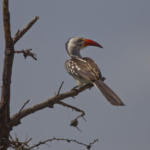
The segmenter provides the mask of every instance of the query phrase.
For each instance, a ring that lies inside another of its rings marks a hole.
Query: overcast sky
[[[30,103],[26,105],[26,108],[30,107],[47,99],[54,96],[54,92],[57,92],[62,81],[65,82],[60,92],[66,92],[76,85],[76,81],[65,71],[64,63],[69,57],[65,49],[65,44],[69,38],[79,36],[93,40],[101,44],[105,48],[89,47],[81,51],[82,56],[90,57],[96,62],[106,79],[105,83],[113,89],[126,105],[125,107],[120,107],[112,106],[94,86],[91,90],[87,90],[76,97],[76,99],[70,98],[63,100],[67,103],[85,111],[87,123],[80,117],[78,127],[82,130],[81,134],[76,128],[70,127],[69,116],[72,120],[80,114],[62,106],[55,105],[53,109],[47,108],[31,115],[21,120],[22,124],[13,128],[11,134],[14,138],[16,133],[21,141],[24,141],[27,133],[29,138],[32,137],[32,145],[53,137],[74,139],[87,144],[95,139],[99,139],[91,149],[96,150],[150,150],[150,57],[150,0],[73,0],[44,0],[46,1],[38,0],[26,1],[10,0],[11,33],[13,38],[18,29],[24,28],[34,16],[41,16],[34,26],[15,44],[15,50],[19,50],[28,48],[32,48],[37,55],[37,62],[29,57],[25,60],[22,54],[15,54],[13,66],[12,77],[10,106],[11,116],[19,111],[23,104],[30,98]],[[2,74],[4,54],[4,39],[2,15],[2,2],[1,0],[0,14],[0,43],[1,47],[0,54],[0,78],[2,78]],[[55,150],[61,149],[68,150],[86,149],[85,147],[73,143],[59,142],[52,142],[51,149]],[[48,146],[42,146],[38,148],[46,150],[50,149]],[[0,79],[0,86],[2,84]]]

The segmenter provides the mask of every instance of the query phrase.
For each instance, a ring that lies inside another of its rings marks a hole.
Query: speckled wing
[[[99,80],[101,77],[101,73],[98,67],[95,62],[91,59],[86,57],[83,58],[84,61],[83,61],[76,59],[70,59],[65,62],[65,67],[67,71],[70,75],[74,75],[84,79],[92,81]],[[86,62],[86,63],[84,62],[85,60]]]
[[[97,79],[98,80],[102,78],[101,72],[100,71],[97,65],[91,58],[85,57],[82,59],[84,60],[88,63],[85,65],[89,65],[88,66],[90,73],[94,73],[95,77],[96,77],[95,80]]]
[[[101,91],[105,98],[113,105],[121,106],[125,106],[125,105],[117,95],[100,79],[102,78],[101,73],[98,67],[94,61],[91,59],[86,57],[81,60],[75,59],[70,59],[65,62],[65,67],[68,73],[74,77],[78,82],[79,79],[81,83],[87,83],[87,79],[88,81],[92,81],[95,86],[96,86],[99,91]],[[84,62],[85,60],[86,62],[86,63]]]

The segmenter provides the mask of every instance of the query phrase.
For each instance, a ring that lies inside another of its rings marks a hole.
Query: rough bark
[[[2,84],[1,99],[1,103],[3,107],[2,108],[0,111],[0,139],[4,141],[7,140],[8,140],[10,131],[7,125],[9,123],[10,117],[10,110],[9,106],[10,102],[10,91],[11,79],[12,69],[14,54],[14,48],[13,41],[11,37],[10,22],[10,18],[9,9],[8,0],[3,0],[3,22],[4,28],[5,46],[5,54],[3,70]],[[8,144],[6,144],[1,148],[2,150],[7,149]],[[0,147],[2,146],[0,143]]]

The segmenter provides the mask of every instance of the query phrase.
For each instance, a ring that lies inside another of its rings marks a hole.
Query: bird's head
[[[82,37],[73,37],[75,38],[70,38],[66,44],[66,49],[69,55],[72,56],[76,55],[82,58],[80,54],[80,50],[88,46],[96,46],[102,48],[103,48],[101,45],[96,42],[89,39],[86,39]]]

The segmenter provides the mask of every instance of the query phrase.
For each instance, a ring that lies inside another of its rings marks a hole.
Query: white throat
[[[83,58],[82,57],[80,53],[80,47],[74,44],[72,39],[70,39],[66,46],[67,51],[70,57],[73,58],[77,58],[75,57],[79,58]]]

